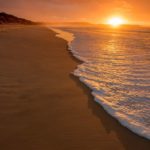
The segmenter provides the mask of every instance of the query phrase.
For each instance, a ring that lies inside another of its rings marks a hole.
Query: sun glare
[[[110,18],[107,22],[108,24],[114,27],[117,27],[125,23],[125,20],[123,18],[119,17],[114,17]]]

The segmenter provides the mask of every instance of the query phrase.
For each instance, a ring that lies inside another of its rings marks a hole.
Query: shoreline
[[[77,82],[79,83],[76,83],[80,85],[79,86],[85,90],[85,94],[87,94],[90,99],[91,100],[97,105],[97,109],[99,107],[104,114],[108,115],[109,119],[110,117],[112,121],[113,120],[117,125],[117,126],[119,125],[122,129],[123,127],[125,131],[126,129],[130,135],[131,134],[136,137],[138,138],[136,139],[140,139],[146,142],[148,142],[149,146],[150,144],[150,143],[149,139],[146,138],[136,133],[129,129],[125,126],[119,122],[119,120],[107,112],[103,106],[96,101],[94,100],[94,96],[92,95],[92,91],[89,87],[84,84],[84,82],[80,81],[79,77],[74,75],[75,74],[72,74],[72,78]],[[73,56],[71,51],[69,50],[68,50],[70,57],[79,64],[81,64],[84,62],[78,59],[74,56]],[[130,141],[127,142],[134,144],[132,142],[134,141],[132,141],[128,142]],[[96,112],[96,115],[98,113],[97,112],[98,111],[92,110]],[[99,113],[97,116],[99,117],[100,115]],[[128,149],[130,150],[129,146]],[[132,146],[134,147],[136,145]],[[138,149],[137,147],[136,149]]]
[[[148,150],[150,145],[149,141],[138,136],[133,133],[118,123],[114,118],[107,114],[103,108],[93,100],[90,89],[80,82],[78,78],[70,74],[76,67],[80,61],[74,57],[67,47],[67,43],[65,40],[55,37],[56,34],[52,31],[46,28],[37,26],[30,27],[25,27],[20,29],[10,30],[6,32],[0,32],[0,62],[0,84],[1,82],[0,91],[0,101],[1,99],[0,116],[1,121],[0,130],[1,134],[0,139],[0,148],[4,150],[14,149],[17,150],[21,149],[24,150],[29,149],[46,150],[50,149],[57,150],[70,150],[68,149],[77,150],[85,150],[100,149],[105,150],[109,149],[124,150],[126,149],[131,150],[135,149],[140,150]]]
[[[142,128],[138,128],[138,126],[134,126],[128,122],[125,122],[122,118],[118,118],[113,111],[110,106],[106,105],[102,102],[96,99],[92,93],[93,91],[88,85],[87,86],[85,82],[80,79],[80,77],[79,77],[73,73],[72,74],[78,78],[80,82],[81,82],[87,87],[90,89],[90,92],[92,96],[94,101],[102,107],[106,112],[107,113],[112,117],[118,121],[121,125],[129,130],[133,133],[142,138],[147,139],[145,140],[150,140],[149,136],[147,136],[141,133]],[[56,33],[56,37],[58,37],[62,39],[67,41],[68,45],[68,50],[69,52],[77,63],[79,63],[79,65],[85,63],[84,61],[78,58],[78,57],[74,55],[74,51],[71,46],[71,42],[74,41],[75,36],[74,35],[73,33],[65,31],[62,30],[64,29],[58,29],[52,28],[51,30],[55,32]],[[76,68],[75,71],[78,67],[78,64]]]

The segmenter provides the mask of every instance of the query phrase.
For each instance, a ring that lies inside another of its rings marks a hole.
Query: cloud
[[[48,20],[55,19],[62,20],[62,18],[66,18],[74,20],[78,19],[85,18],[89,20],[95,20],[99,18],[102,20],[111,15],[119,13],[129,17],[138,18],[139,20],[139,17],[145,16],[145,20],[149,20],[150,9],[149,8],[149,0],[140,0],[142,1],[134,0],[0,0],[0,10],[2,11],[6,11],[20,16],[30,18],[28,19],[41,20]]]

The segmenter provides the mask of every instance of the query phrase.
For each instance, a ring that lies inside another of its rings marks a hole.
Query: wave
[[[121,58],[126,56],[120,56],[113,60],[111,57],[114,55],[116,56],[118,54],[111,53],[110,57],[106,52],[102,53],[100,57],[98,55],[95,51],[95,56],[91,53],[84,54],[86,53],[77,50],[80,43],[80,35],[83,33],[79,33],[79,36],[77,37],[75,32],[71,32],[70,30],[66,30],[51,28],[51,29],[58,34],[56,36],[64,39],[68,41],[69,50],[71,51],[74,56],[83,62],[82,64],[78,65],[76,70],[74,71],[74,75],[79,77],[80,81],[89,87],[92,91],[92,95],[94,96],[94,100],[98,103],[112,116],[118,120],[121,124],[129,129],[133,132],[145,138],[150,139],[150,111],[149,113],[150,103],[149,105],[150,97],[149,93],[150,87],[150,75],[147,71],[149,63],[140,61],[140,57],[137,57],[139,61],[138,61],[137,65],[132,65],[132,62],[128,62],[124,61],[133,59],[132,55],[127,59]],[[139,56],[136,52],[134,56]],[[87,48],[85,45],[81,48]],[[90,44],[91,47],[96,49],[96,47],[92,47]],[[91,37],[90,40],[91,41],[93,37]],[[107,62],[111,60],[113,62]],[[146,56],[145,60],[148,58]]]

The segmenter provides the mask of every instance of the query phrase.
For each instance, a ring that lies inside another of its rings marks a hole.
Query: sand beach
[[[36,26],[10,25],[12,26],[0,26],[0,122],[0,149],[3,150],[150,150],[150,141],[136,135],[121,125],[113,118],[105,112],[103,108],[94,101],[90,90],[76,77],[71,74],[80,62],[81,61],[76,60],[68,50],[67,42],[66,41],[55,36],[57,34],[47,28],[38,25]]]

